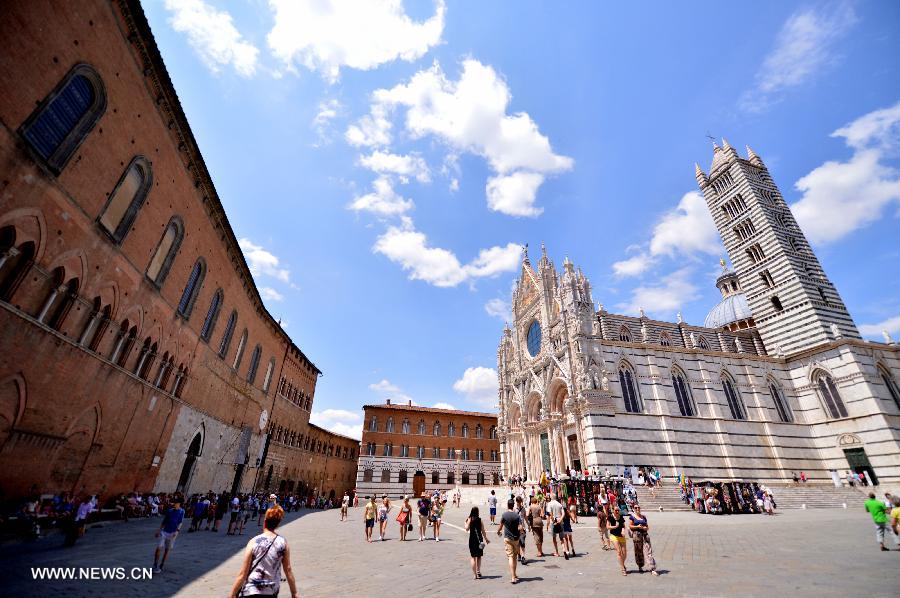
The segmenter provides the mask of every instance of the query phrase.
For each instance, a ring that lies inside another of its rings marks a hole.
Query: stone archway
[[[175,492],[180,492],[186,495],[190,484],[191,479],[193,475],[197,460],[202,451],[203,441],[202,433],[199,429],[195,434],[187,451],[183,466]]]

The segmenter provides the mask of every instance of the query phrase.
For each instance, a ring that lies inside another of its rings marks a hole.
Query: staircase
[[[867,495],[861,489],[846,487],[837,488],[831,485],[814,485],[810,484],[794,485],[766,484],[773,494],[778,510],[807,508],[807,509],[830,508],[841,508],[846,504],[846,508],[860,508]],[[680,500],[680,490],[676,487],[670,486],[659,489],[656,497],[652,497],[647,487],[635,486],[639,502],[645,511],[658,511],[661,506],[664,511],[690,511],[691,507]]]

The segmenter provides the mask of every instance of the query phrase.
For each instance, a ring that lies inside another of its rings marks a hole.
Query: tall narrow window
[[[793,415],[781,390],[775,383],[770,381],[769,385],[770,393],[773,399],[779,419],[783,422],[788,423],[793,422]]]
[[[826,374],[820,374],[817,379],[817,385],[828,414],[832,419],[848,416],[848,412],[839,393],[832,377]]]
[[[773,307],[775,311],[779,312],[783,310],[783,306],[778,296],[777,295],[773,295],[770,299]]]
[[[393,433],[394,431],[394,425],[393,418],[389,417],[386,422],[386,426],[385,431],[388,433]]]
[[[402,433],[405,434],[409,434],[410,432],[410,423],[408,419],[404,419],[402,423]]]
[[[619,340],[625,342],[632,342],[632,335],[630,331],[626,325],[621,325],[619,333]]]
[[[899,409],[900,409],[900,390],[890,373],[883,367],[879,366],[878,371],[890,395]]]
[[[72,306],[77,299],[79,287],[79,278],[73,278],[64,282],[65,270],[61,266],[53,271],[51,279],[51,287],[47,297],[36,319],[57,331],[60,330]]]
[[[120,336],[110,356],[110,360],[120,367],[124,367],[136,340],[137,334],[137,326],[132,326],[128,328],[129,323],[127,319],[122,324],[120,330]]]
[[[619,370],[619,378],[626,410],[631,413],[640,413],[642,409],[639,393],[635,382],[635,378],[630,367],[623,363]]]
[[[723,387],[732,418],[742,420],[746,419],[746,410],[742,400],[732,380],[727,376],[723,376],[722,381]]]
[[[450,422],[447,427],[448,431],[448,437],[454,437],[455,435],[455,424],[452,422]]]
[[[178,251],[183,235],[183,225],[179,217],[175,216],[170,220],[161,239],[147,268],[146,274],[156,287],[161,287],[168,273],[172,263]]]
[[[461,428],[462,438],[468,438],[469,432],[469,428],[468,426],[465,422]]]
[[[438,421],[433,424],[433,436],[440,436],[441,434],[441,425]]]
[[[138,156],[133,158],[112,192],[98,220],[100,224],[116,243],[121,243],[130,230],[139,210],[144,202],[152,184],[152,174],[149,163],[145,158]]]
[[[672,375],[673,384],[680,413],[684,416],[694,416],[696,412],[694,406],[690,391],[689,385],[686,381],[682,372],[676,370]]]
[[[223,294],[222,289],[218,289],[214,294],[209,306],[200,335],[201,339],[208,342],[212,335],[220,311],[223,298]]]
[[[0,228],[0,301],[11,301],[15,292],[32,265],[35,252],[35,243],[30,241],[22,243],[19,247],[14,246],[16,238],[15,228],[11,226]]]
[[[189,276],[178,305],[178,314],[188,320],[192,310],[205,276],[206,266],[205,262],[202,258],[198,258],[193,267]]]
[[[247,329],[245,328],[240,339],[236,352],[232,368],[236,370],[239,368],[242,358],[244,349],[246,345],[248,333]]]
[[[261,345],[256,345],[251,355],[251,359],[250,364],[248,369],[247,380],[248,384],[253,384],[256,376],[261,356]]]
[[[275,360],[273,357],[269,362],[267,368],[262,388],[263,392],[267,392],[269,389],[273,374],[275,366]]]
[[[232,311],[227,322],[225,330],[223,334],[218,353],[220,358],[223,358],[227,355],[233,335],[237,319],[237,311]]]
[[[44,100],[21,127],[20,132],[30,146],[55,174],[59,174],[79,146],[105,111],[106,105],[106,93],[101,79],[93,68],[83,63],[74,67],[54,90]]]
[[[418,424],[418,434],[423,435],[425,434],[426,430],[426,428],[424,420],[420,420]]]
[[[369,431],[373,431],[371,432],[377,431],[377,417],[373,415],[369,423]]]

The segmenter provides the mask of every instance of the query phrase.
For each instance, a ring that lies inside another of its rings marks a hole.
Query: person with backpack
[[[285,538],[275,531],[284,518],[284,510],[276,504],[266,511],[263,532],[253,538],[247,543],[243,563],[230,593],[231,598],[242,596],[277,596],[280,589],[282,569],[289,586],[291,598],[299,598],[296,581],[291,567],[289,546]]]

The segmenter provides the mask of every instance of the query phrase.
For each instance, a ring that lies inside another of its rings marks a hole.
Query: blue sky
[[[392,399],[491,411],[496,401],[496,351],[524,243],[536,259],[542,242],[559,268],[566,255],[592,280],[595,300],[609,310],[672,320],[680,310],[687,322],[699,324],[719,297],[713,283],[723,251],[694,180],[694,161],[707,171],[712,155],[709,135],[726,139],[743,154],[746,143],[763,158],[865,336],[880,340],[883,327],[900,337],[900,173],[900,4],[895,2],[755,3],[751,6],[714,2],[670,3],[431,2],[367,1],[354,7],[321,0],[160,0],[145,2],[145,11],[201,150],[269,309],[325,374],[318,383],[313,421],[340,432],[358,435],[362,404]]]

